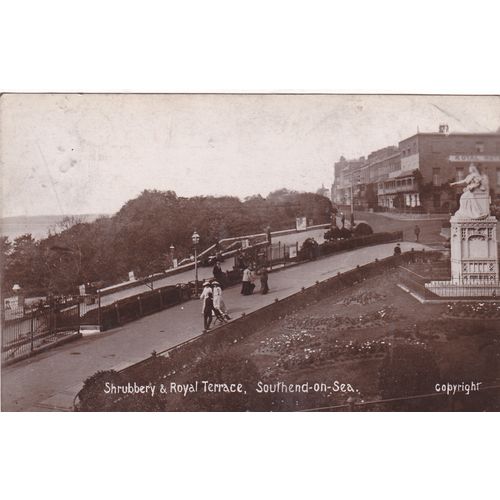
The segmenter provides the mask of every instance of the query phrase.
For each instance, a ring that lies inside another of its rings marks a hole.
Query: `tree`
[[[5,268],[9,283],[21,281],[24,289],[40,289],[60,294],[77,293],[77,286],[82,283],[102,282],[109,284],[126,279],[129,271],[134,271],[139,278],[165,270],[165,255],[169,253],[170,244],[174,244],[177,258],[187,257],[193,252],[191,234],[196,229],[200,235],[200,249],[206,248],[224,238],[264,232],[267,225],[276,230],[294,227],[296,216],[301,215],[318,222],[330,222],[331,202],[323,196],[281,189],[269,194],[267,200],[259,195],[248,198],[243,202],[238,198],[230,196],[199,196],[190,198],[178,197],[174,191],[145,190],[137,197],[126,202],[114,216],[98,219],[92,222],[85,222],[80,218],[66,218],[61,222],[60,231],[38,242],[32,239],[19,239],[9,251]]]

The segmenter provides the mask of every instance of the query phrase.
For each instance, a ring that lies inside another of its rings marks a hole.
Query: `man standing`
[[[204,304],[203,314],[204,318],[204,331],[208,331],[210,328],[211,323],[212,319],[212,315],[215,314],[214,306],[213,305],[213,298],[212,292],[208,292],[207,296],[205,297]]]
[[[218,281],[220,284],[221,288],[224,288],[225,284],[225,273],[222,271],[220,262],[221,261],[217,260],[213,268],[213,273],[214,279]]]
[[[261,294],[267,294],[269,290],[268,283],[268,272],[266,266],[263,266],[260,271],[260,276],[261,288],[260,290]]]
[[[200,300],[202,300],[202,314],[204,314],[205,306],[205,301],[208,295],[208,294],[212,292],[211,284],[207,281],[206,280],[203,284],[203,290],[200,296]]]
[[[415,225],[414,232],[416,238],[416,242],[419,242],[420,229],[418,225]]]

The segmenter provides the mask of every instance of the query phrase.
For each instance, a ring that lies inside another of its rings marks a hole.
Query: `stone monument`
[[[433,281],[425,285],[431,292],[444,297],[481,297],[500,296],[500,289],[496,229],[497,221],[495,217],[490,215],[489,181],[487,174],[482,174],[475,165],[471,164],[469,168],[469,175],[463,180],[450,185],[465,185],[461,196],[459,210],[450,218],[451,228],[450,240],[451,246],[451,281]]]

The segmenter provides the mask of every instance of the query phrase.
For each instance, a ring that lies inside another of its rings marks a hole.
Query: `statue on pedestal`
[[[489,180],[487,174],[482,174],[475,164],[471,164],[469,168],[469,174],[465,179],[450,184],[450,186],[461,185],[465,185],[460,200],[460,208],[454,215],[454,217],[469,219],[483,219],[489,216],[490,212]]]

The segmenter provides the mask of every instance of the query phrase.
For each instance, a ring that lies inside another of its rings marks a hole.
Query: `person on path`
[[[342,228],[346,227],[345,226],[345,215],[342,211],[341,214],[341,220]]]
[[[401,250],[400,244],[398,242],[394,249],[394,255],[401,255],[402,251]]]
[[[210,291],[204,299],[204,308],[203,312],[204,320],[204,331],[209,331],[211,323],[213,314],[217,314],[214,308],[213,303],[213,295]]]
[[[213,305],[215,310],[219,312],[222,317],[226,320],[230,320],[231,319],[227,312],[227,309],[224,302],[222,298],[222,290],[219,282],[215,280],[212,282],[213,288]]]
[[[243,271],[246,267],[245,260],[242,252],[238,248],[235,258],[235,268]]]
[[[415,225],[414,232],[416,238],[416,242],[419,242],[420,229],[418,225]]]
[[[226,278],[225,274],[222,270],[221,265],[219,260],[217,260],[213,268],[213,275],[215,280],[219,282],[221,288],[225,288],[225,278]]]
[[[246,266],[243,272],[241,294],[245,295],[249,295],[252,293],[251,272],[249,266]]]
[[[206,281],[203,284],[203,290],[201,294],[200,295],[200,300],[202,300],[202,314],[204,314],[205,305],[205,301],[209,293],[212,293],[212,290],[210,282]]]
[[[268,274],[267,267],[263,266],[260,271],[260,277],[261,287],[260,291],[263,295],[267,294],[269,290],[268,283]]]

